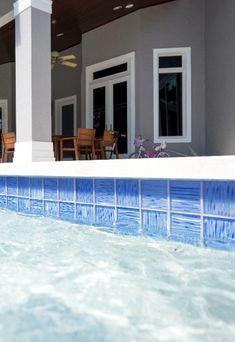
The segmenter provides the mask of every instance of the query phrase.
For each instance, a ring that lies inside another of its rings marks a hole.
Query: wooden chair
[[[74,154],[73,155],[75,159],[75,160],[79,160],[81,155],[81,154],[85,154],[86,159],[95,159],[95,147],[94,143],[95,139],[95,134],[96,130],[95,129],[87,128],[78,128],[77,135],[78,136],[70,137],[65,137],[60,139],[60,160],[64,160],[64,153]]]
[[[95,152],[95,136],[96,130],[91,128],[78,128],[77,135],[77,139],[76,144],[77,142],[77,149],[79,157],[80,159],[80,155],[83,154],[85,155],[86,159],[96,159]]]
[[[55,160],[58,161],[60,160],[60,139],[64,136],[60,135],[53,135],[52,138],[54,152]]]
[[[16,135],[15,132],[10,132],[8,133],[2,133],[2,161],[3,163],[8,161],[8,156],[11,156],[11,159],[13,159],[15,146],[16,139]]]
[[[119,159],[118,146],[117,144],[118,140],[118,132],[105,130],[103,136],[103,144],[105,159],[107,159],[107,153],[109,154],[108,158],[111,159],[114,152],[116,156],[116,159]]]

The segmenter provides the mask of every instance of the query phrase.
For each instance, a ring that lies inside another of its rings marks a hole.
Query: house
[[[165,140],[175,150],[185,152],[190,145],[200,155],[226,155],[235,154],[235,98],[233,92],[235,80],[235,65],[233,61],[235,51],[234,30],[235,4],[233,0],[181,0],[167,1],[151,0],[89,1],[84,5],[75,0],[54,3],[52,19],[56,21],[56,29],[52,36],[53,50],[61,50],[61,55],[76,55],[78,68],[71,68],[57,64],[50,74],[50,24],[51,0],[17,0],[14,11],[17,24],[14,27],[13,0],[1,0],[0,37],[0,110],[2,129],[9,130],[17,130],[16,158],[23,159],[27,150],[33,160],[52,160],[51,132],[58,134],[66,132],[75,132],[77,127],[94,126],[101,131],[106,127],[117,129],[128,136],[122,147],[122,154],[128,154],[132,151],[134,137],[139,134],[159,142]],[[16,31],[16,67],[14,61],[14,28]]]

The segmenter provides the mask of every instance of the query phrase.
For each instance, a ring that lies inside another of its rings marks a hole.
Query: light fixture
[[[130,9],[130,8],[134,7],[134,4],[132,3],[130,3],[125,6],[126,9]]]
[[[60,37],[64,36],[64,33],[62,32],[57,34],[56,33],[56,37]]]
[[[115,7],[114,6],[113,11],[117,11],[122,9],[124,7],[120,5]]]

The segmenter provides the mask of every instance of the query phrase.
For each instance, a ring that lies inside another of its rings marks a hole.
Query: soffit
[[[56,38],[55,43],[56,46],[52,46],[52,49],[56,49],[60,51],[80,43],[81,41],[82,34],[123,16],[142,8],[170,2],[176,0],[53,0],[53,10],[52,19],[56,19],[56,33],[64,32],[64,37]],[[11,22],[0,29],[0,64],[15,61],[15,27],[14,22]],[[126,10],[124,6],[130,3],[134,3],[135,7]],[[117,11],[113,11],[113,8],[118,5],[122,5],[123,9]]]

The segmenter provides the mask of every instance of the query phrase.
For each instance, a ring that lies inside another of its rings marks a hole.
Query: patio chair
[[[15,132],[10,132],[8,133],[2,133],[2,162],[8,162],[8,156],[12,156],[11,157],[12,160],[14,156],[15,144],[16,140],[16,136]]]
[[[105,130],[103,134],[103,137],[99,138],[96,138],[95,142],[96,154],[97,159],[111,159],[114,153],[115,153],[116,157],[116,159],[119,159],[118,146],[117,144],[118,138],[119,133],[115,131]]]
[[[103,136],[103,141],[104,155],[106,160],[107,158],[107,153],[108,155],[108,159],[111,159],[113,154],[115,153],[116,159],[119,159],[118,147],[117,143],[118,141],[118,137],[119,133],[115,131],[113,131],[105,130]]]
[[[95,134],[96,130],[91,128],[78,128],[77,132],[77,136],[71,137],[65,137],[60,139],[60,160],[64,160],[64,153],[74,154],[73,155],[75,159],[75,160],[79,160],[82,154],[84,154],[86,159],[95,159],[95,147],[94,143],[95,139]]]

